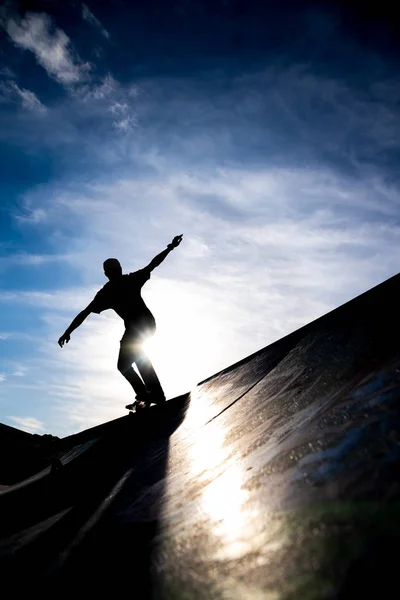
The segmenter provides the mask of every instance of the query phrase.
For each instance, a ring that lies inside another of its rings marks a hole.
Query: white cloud
[[[42,208],[38,207],[38,208],[26,206],[24,212],[19,212],[21,213],[15,215],[16,220],[22,222],[36,224],[44,221],[47,219],[47,215],[46,211]]]
[[[111,96],[115,94],[118,89],[118,84],[116,80],[109,74],[104,77],[100,84],[96,85],[83,85],[77,90],[77,94],[85,101],[92,100],[100,100],[107,99]]]
[[[137,85],[135,83],[128,88],[128,95],[134,98],[137,98],[142,92],[141,88]]]
[[[5,77],[9,79],[11,79],[15,78],[15,74],[11,69],[6,66],[0,68],[0,76]]]
[[[108,31],[105,29],[101,23],[94,15],[89,9],[87,5],[84,2],[82,5],[82,15],[83,19],[98,29],[105,38],[109,39],[110,35]]]
[[[40,101],[36,95],[31,91],[23,88],[19,88],[17,84],[13,82],[12,84],[12,88],[21,99],[23,107],[31,111],[35,112],[42,113],[46,112],[46,108]]]
[[[85,102],[91,102],[96,101],[113,116],[113,125],[118,130],[126,132],[131,130],[138,125],[137,115],[132,106],[132,102],[130,99],[131,94],[126,90],[109,74],[97,85],[92,83],[89,85],[84,85],[76,90],[76,95]]]
[[[44,424],[36,418],[32,417],[25,417],[11,416],[7,418],[15,424],[21,429],[29,433],[39,433],[44,431]]]
[[[25,342],[30,342],[34,341],[35,337],[24,332],[18,331],[13,331],[9,332],[0,332],[0,340],[21,340]],[[8,302],[11,298],[11,302],[18,294],[0,292],[0,301]]]
[[[131,130],[138,125],[138,121],[137,116],[132,110],[130,105],[126,102],[115,101],[111,104],[109,108],[110,112],[118,118],[113,123],[115,128],[121,131],[125,131],[126,132]]]
[[[13,103],[17,101],[21,102],[23,107],[29,111],[44,114],[47,110],[33,91],[24,88],[20,88],[14,81],[8,81],[6,82],[0,81],[0,102]]]
[[[0,382],[2,382],[6,380],[6,375],[1,373],[0,374]]]
[[[132,115],[130,115],[117,121],[114,121],[114,125],[116,129],[123,131],[128,131],[137,126],[137,120],[136,116]]]
[[[6,30],[10,37],[17,46],[30,51],[35,55],[36,59],[46,70],[50,77],[65,85],[75,84],[86,80],[90,64],[81,62],[77,56],[73,54],[68,36],[61,30],[53,26],[51,18],[46,14],[28,13],[19,23],[11,17],[6,24]]]
[[[62,261],[69,260],[68,255],[42,255],[23,253],[19,253],[17,254],[9,254],[6,256],[0,258],[0,267],[3,265],[39,266],[40,265]]]
[[[129,108],[128,104],[126,102],[120,103],[122,102],[113,102],[115,103],[111,104],[109,108],[110,112],[115,113],[125,114]]]
[[[15,371],[9,374],[12,376],[17,377],[24,377],[26,374],[26,370],[22,369],[20,369]]]
[[[32,291],[10,291],[0,292],[0,302],[7,303],[15,303],[28,305],[43,308],[47,308],[52,309],[56,312],[72,311],[81,309],[89,303],[97,290],[93,287],[88,288],[72,288],[67,291],[65,290],[52,292]]]
[[[12,99],[13,95],[11,86],[7,83],[0,81],[0,102],[7,103],[12,101]]]

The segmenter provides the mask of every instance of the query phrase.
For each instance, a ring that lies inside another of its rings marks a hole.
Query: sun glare
[[[245,507],[249,493],[244,484],[244,476],[240,466],[231,454],[231,448],[226,443],[226,430],[217,421],[199,427],[209,415],[209,408],[213,400],[206,392],[197,390],[192,395],[187,416],[182,426],[175,434],[175,442],[171,443],[168,464],[171,472],[179,466],[179,472],[185,473],[183,480],[187,482],[179,495],[176,487],[169,488],[168,481],[165,496],[165,516],[167,524],[171,514],[175,514],[189,489],[196,490],[195,498],[196,506],[193,516],[201,519],[212,539],[210,550],[217,560],[227,560],[240,557],[248,551],[248,540],[246,540],[246,527],[249,515]]]
[[[204,318],[204,308],[194,291],[176,290],[176,286],[165,280],[154,282],[155,290],[149,299],[148,304],[156,318],[157,324],[156,334],[144,343],[144,348],[153,363],[168,397],[187,392],[195,386],[200,379],[207,377],[212,369],[209,350],[216,347],[218,332],[218,323],[213,323],[211,314]]]

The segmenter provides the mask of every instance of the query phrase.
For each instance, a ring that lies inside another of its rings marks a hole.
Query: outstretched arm
[[[64,343],[68,343],[70,339],[70,336],[73,331],[80,326],[90,313],[91,311],[89,307],[87,307],[77,315],[66,330],[63,335],[59,338],[58,343],[63,348]]]
[[[167,248],[155,257],[153,259],[146,268],[151,271],[155,268],[159,266],[172,250],[177,247],[181,243],[183,235],[175,236],[170,244],[168,244]]]

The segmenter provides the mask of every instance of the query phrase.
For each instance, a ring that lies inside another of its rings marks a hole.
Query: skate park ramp
[[[199,384],[191,393],[169,401],[164,407],[142,415],[126,416],[61,440],[63,452],[59,466],[0,492],[0,570],[3,589],[40,591],[41,595],[123,593],[139,598],[174,599],[312,599],[398,596],[397,553],[400,529],[400,361],[399,334],[400,278],[399,274],[339,308]]]

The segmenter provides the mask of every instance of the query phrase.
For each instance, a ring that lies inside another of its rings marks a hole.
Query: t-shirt
[[[142,269],[135,272],[123,275],[115,279],[108,281],[96,295],[89,307],[91,311],[98,314],[107,309],[112,309],[124,320],[126,328],[130,325],[137,325],[145,327],[149,326],[154,327],[155,321],[153,316],[141,296],[141,289],[145,282],[150,279],[150,271],[147,269]]]

